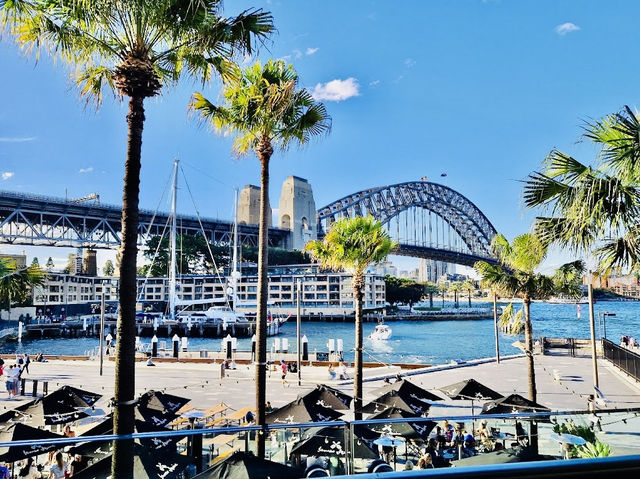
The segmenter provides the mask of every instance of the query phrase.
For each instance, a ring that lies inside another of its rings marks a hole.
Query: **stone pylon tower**
[[[237,219],[239,224],[258,225],[260,218],[260,187],[253,185],[246,185],[239,194],[238,204]],[[272,226],[272,221],[271,208],[269,207],[268,227]]]
[[[283,183],[279,206],[279,228],[291,230],[291,241],[289,245],[290,249],[302,250],[308,241],[317,239],[317,214],[311,185],[305,179],[294,176],[290,176]]]

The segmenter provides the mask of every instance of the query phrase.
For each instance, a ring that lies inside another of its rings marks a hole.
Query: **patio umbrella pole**
[[[353,460],[352,453],[353,449],[352,446],[352,442],[351,425],[349,422],[344,428],[345,457],[345,472],[347,475],[352,474],[353,469],[352,464]]]

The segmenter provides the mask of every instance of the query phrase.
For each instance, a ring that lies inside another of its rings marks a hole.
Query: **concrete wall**
[[[283,183],[279,206],[279,228],[292,230],[290,249],[302,250],[307,242],[311,240],[317,239],[317,216],[314,198],[312,188],[306,179],[290,176]]]

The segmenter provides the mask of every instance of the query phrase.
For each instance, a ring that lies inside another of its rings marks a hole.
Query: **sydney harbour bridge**
[[[465,196],[446,186],[424,181],[418,181],[372,188],[354,193],[317,210],[318,232],[321,237],[334,221],[343,217],[371,215],[381,222],[398,245],[395,254],[436,260],[464,265],[472,265],[479,260],[495,261],[489,245],[497,232],[485,215]],[[90,204],[67,199],[0,191],[0,244],[97,248],[117,248],[120,243],[120,206],[100,204]],[[177,224],[182,234],[204,234],[210,242],[227,245],[232,240],[232,225],[230,221],[181,215],[177,215]],[[169,214],[140,210],[139,238],[141,245],[150,236],[164,234],[169,222]],[[240,243],[253,246],[257,244],[258,226],[240,224],[238,230]],[[290,230],[270,227],[269,241],[272,246],[287,247]]]

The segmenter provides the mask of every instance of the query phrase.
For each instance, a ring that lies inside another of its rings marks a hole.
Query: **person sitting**
[[[336,373],[333,367],[333,363],[329,363],[328,372],[330,381],[331,380],[335,380],[336,376]]]
[[[405,462],[404,466],[404,470],[412,470],[414,469],[414,465],[412,461],[409,459]]]
[[[273,410],[273,408],[270,402],[271,401],[267,401],[265,407],[265,412],[268,413],[272,412]]]
[[[418,469],[423,469],[434,468],[434,467],[431,456],[427,454],[419,458],[417,465]]]
[[[529,442],[527,434],[522,425],[520,421],[516,421],[516,435],[517,441],[521,446],[526,447],[529,445]]]
[[[342,380],[350,379],[349,378],[347,371],[347,367],[345,362],[342,362],[340,366],[339,373],[339,378]]]
[[[149,357],[146,363],[147,366],[156,366],[153,362],[151,357]]]

